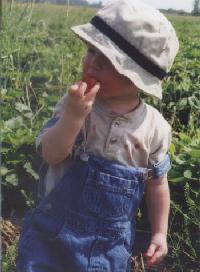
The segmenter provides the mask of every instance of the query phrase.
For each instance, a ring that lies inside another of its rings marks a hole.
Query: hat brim
[[[147,94],[162,100],[162,90],[161,81],[157,78],[145,70],[140,66],[132,59],[125,53],[111,40],[90,23],[85,24],[77,26],[71,28],[73,32],[86,42],[88,42],[97,48],[104,55],[110,60],[112,64],[119,73],[125,76],[131,80],[137,88]]]

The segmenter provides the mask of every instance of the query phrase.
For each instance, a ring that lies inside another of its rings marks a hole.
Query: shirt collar
[[[124,120],[128,121],[132,121],[136,119],[137,119],[143,115],[146,107],[144,102],[140,97],[140,102],[138,106],[133,110],[125,114],[121,114],[117,115],[117,114],[111,112],[109,106],[101,99],[97,97],[95,102],[94,107],[95,111],[102,115],[104,115],[110,118],[114,118],[119,117]]]

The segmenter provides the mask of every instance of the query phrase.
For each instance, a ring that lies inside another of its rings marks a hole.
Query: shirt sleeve
[[[157,171],[157,168],[160,173],[161,173],[165,175],[171,167],[170,161],[168,153],[169,148],[171,141],[171,128],[170,126],[164,118],[160,119],[156,126],[151,144],[150,152],[149,157],[148,164],[148,168]],[[153,175],[157,177],[159,176],[155,175]]]
[[[45,132],[50,128],[54,126],[59,119],[62,114],[64,109],[64,105],[66,96],[66,93],[58,102],[56,105],[53,113],[52,116],[42,128],[39,133],[36,139],[35,145],[38,152],[40,152],[41,144],[42,137]]]

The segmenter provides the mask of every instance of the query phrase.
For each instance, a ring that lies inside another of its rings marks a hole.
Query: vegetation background
[[[95,13],[94,8],[84,7],[74,7],[66,5],[61,6],[48,4],[35,4],[31,2],[23,4],[17,4],[12,1],[4,5],[3,9],[0,33],[0,78],[1,100],[1,175],[3,229],[3,251],[2,270],[8,272],[15,271],[16,247],[21,221],[26,210],[34,207],[37,201],[38,171],[41,161],[35,150],[34,144],[36,136],[43,125],[50,117],[55,104],[73,82],[80,78],[82,56],[84,55],[85,49],[81,42],[76,38],[70,30],[70,26],[87,22]],[[173,128],[173,139],[170,149],[173,167],[169,174],[169,179],[171,194],[171,209],[168,238],[169,242],[169,254],[165,266],[166,271],[181,271],[185,272],[200,271],[200,263],[198,255],[200,251],[200,190],[200,129],[199,125],[200,113],[200,17],[168,15],[169,19],[176,29],[180,42],[180,50],[172,70],[164,83],[164,97],[161,103],[145,97],[146,101],[152,104],[160,110]],[[145,232],[149,231],[145,204],[142,203],[137,220],[137,229]],[[137,262],[133,262],[134,271],[146,271],[141,257]]]

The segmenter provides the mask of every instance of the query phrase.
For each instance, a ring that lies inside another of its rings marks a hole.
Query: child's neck
[[[106,99],[104,102],[109,106],[111,114],[122,115],[128,113],[135,110],[138,106],[140,103],[140,98],[137,96],[133,97],[127,97],[121,98],[123,97],[117,97],[109,99]]]

